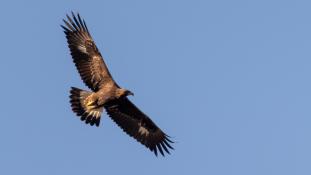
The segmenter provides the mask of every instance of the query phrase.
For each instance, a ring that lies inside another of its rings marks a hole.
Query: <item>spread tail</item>
[[[94,106],[95,101],[92,101],[92,98],[87,98],[94,93],[87,91],[79,89],[80,88],[71,87],[70,94],[70,101],[72,110],[76,113],[77,116],[80,116],[80,118],[83,122],[85,119],[85,123],[88,124],[89,123],[92,127],[95,123],[97,127],[98,125],[99,127],[101,114],[103,110],[103,107],[100,107]]]

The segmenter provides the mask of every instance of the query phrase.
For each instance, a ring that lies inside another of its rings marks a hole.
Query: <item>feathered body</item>
[[[83,81],[92,91],[88,91],[73,87],[70,89],[70,101],[73,112],[83,121],[87,124],[99,126],[102,113],[104,109],[113,121],[128,134],[147,147],[157,155],[158,150],[163,156],[165,152],[170,153],[168,148],[173,149],[170,143],[173,143],[163,131],[145,114],[136,107],[126,96],[134,94],[130,91],[120,87],[113,79],[105,63],[101,54],[95,44],[91,36],[84,20],[83,21],[78,13],[77,18],[72,12],[72,19],[67,14],[67,21],[63,20],[66,26],[62,26],[67,39],[68,45],[75,65]]]

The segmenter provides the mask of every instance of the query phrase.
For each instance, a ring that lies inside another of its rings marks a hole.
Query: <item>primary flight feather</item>
[[[65,24],[60,26],[64,29],[64,31],[73,61],[83,81],[92,91],[86,91],[78,88],[72,87],[70,91],[70,101],[73,112],[83,121],[87,124],[99,126],[102,113],[104,109],[113,121],[129,135],[148,148],[157,155],[159,151],[164,157],[164,153],[170,153],[169,150],[174,148],[169,144],[173,143],[165,133],[145,114],[136,107],[126,96],[134,94],[130,91],[120,87],[113,79],[105,63],[101,54],[95,44],[86,25],[85,21],[81,19],[80,15],[72,13],[72,17],[67,16],[67,20],[63,20]]]

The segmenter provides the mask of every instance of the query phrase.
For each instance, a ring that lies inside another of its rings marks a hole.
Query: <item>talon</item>
[[[92,109],[96,108],[96,104],[95,106],[93,101],[89,101],[88,103],[87,101],[87,105],[86,103],[87,108]]]
[[[92,106],[92,103],[94,102],[90,101],[89,102],[88,101],[86,105],[88,106]]]

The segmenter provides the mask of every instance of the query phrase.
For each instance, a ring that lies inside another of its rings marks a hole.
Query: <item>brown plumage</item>
[[[63,20],[66,26],[60,25],[64,30],[73,61],[83,81],[92,91],[87,91],[72,87],[70,91],[70,101],[73,112],[83,121],[87,124],[99,126],[102,112],[104,108],[113,121],[129,135],[147,147],[157,155],[159,151],[164,156],[165,152],[170,153],[169,150],[174,148],[169,144],[173,143],[165,133],[145,114],[136,107],[126,96],[134,94],[132,92],[123,88],[119,87],[112,77],[106,65],[89,32],[84,19],[83,21],[78,13],[76,17],[72,12],[72,18],[67,15],[67,21]]]

